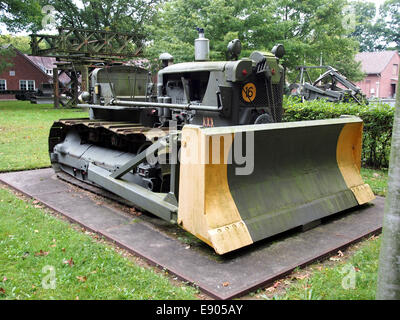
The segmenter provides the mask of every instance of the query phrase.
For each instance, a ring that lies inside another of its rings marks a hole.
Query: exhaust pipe
[[[199,33],[199,38],[195,39],[195,44],[194,42],[195,50],[195,61],[208,61],[209,59],[209,51],[210,53],[209,44],[209,39],[205,38],[204,33],[204,28],[196,28],[196,29]]]

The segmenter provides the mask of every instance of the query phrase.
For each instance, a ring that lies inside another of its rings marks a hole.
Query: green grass
[[[173,285],[165,276],[150,269],[137,266],[128,258],[124,257],[108,245],[97,242],[90,236],[74,228],[67,222],[60,220],[38,208],[34,204],[26,202],[16,197],[8,191],[0,188],[0,299],[77,299],[140,299],[194,299],[196,292],[195,288],[182,284],[178,286]],[[49,271],[42,273],[44,266],[51,266],[55,269],[56,289],[46,289],[42,287],[42,281],[46,276],[50,275]],[[65,263],[72,258],[73,265]]]
[[[365,182],[365,183],[369,184],[375,194],[381,196],[385,196],[387,191],[388,185],[388,171],[387,169],[383,170],[372,169],[362,168],[361,171],[362,176]]]
[[[283,295],[277,296],[274,299],[281,299],[322,300],[374,300],[377,283],[378,260],[380,244],[380,238],[373,238],[363,242],[360,249],[349,259],[336,264],[334,267],[323,267],[319,270],[314,268],[312,275],[308,278],[299,280],[289,287]],[[350,280],[353,273],[355,276],[355,281],[353,286]]]
[[[48,154],[48,138],[49,130],[53,122],[61,118],[74,118],[87,117],[87,113],[80,110],[64,109],[55,110],[52,105],[35,105],[25,101],[0,101],[0,171],[14,171],[18,170],[40,168],[50,166]]]

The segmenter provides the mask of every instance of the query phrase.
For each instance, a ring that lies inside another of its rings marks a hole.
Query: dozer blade
[[[254,242],[341,211],[366,203],[374,199],[373,191],[364,183],[360,174],[362,134],[363,124],[361,119],[354,117],[346,118],[286,123],[210,128],[203,128],[191,125],[183,127],[182,138],[179,196],[178,223],[185,229],[212,246],[218,254],[223,254],[248,245]]]

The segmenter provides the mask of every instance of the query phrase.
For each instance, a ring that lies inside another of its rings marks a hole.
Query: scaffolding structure
[[[139,56],[142,50],[142,41],[133,34],[109,31],[103,31],[83,29],[64,28],[60,27],[57,35],[35,34],[30,35],[31,39],[31,47],[32,55],[36,56],[53,57],[57,59],[56,66],[53,70],[54,104],[54,108],[59,108],[60,104],[64,107],[73,107],[77,105],[79,93],[83,91],[89,91],[89,81],[91,72],[100,66],[120,64],[127,59]],[[67,75],[69,82],[60,86],[59,78],[63,74]]]

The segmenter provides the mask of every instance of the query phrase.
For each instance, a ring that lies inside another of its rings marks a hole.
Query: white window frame
[[[24,90],[21,87],[21,83],[25,82],[26,89],[25,90],[25,91],[29,91],[29,84],[28,86],[29,81],[32,81],[33,83],[33,91],[37,89],[36,88],[35,80],[19,80],[19,86],[20,90]]]
[[[7,80],[5,79],[0,79],[0,81],[4,81],[5,89],[3,90],[7,90]]]
[[[399,65],[397,64],[393,64],[392,71],[392,76],[396,76],[398,75]]]
[[[35,80],[28,80],[28,91],[29,89],[29,81],[32,81],[33,85],[33,91],[36,90]]]

